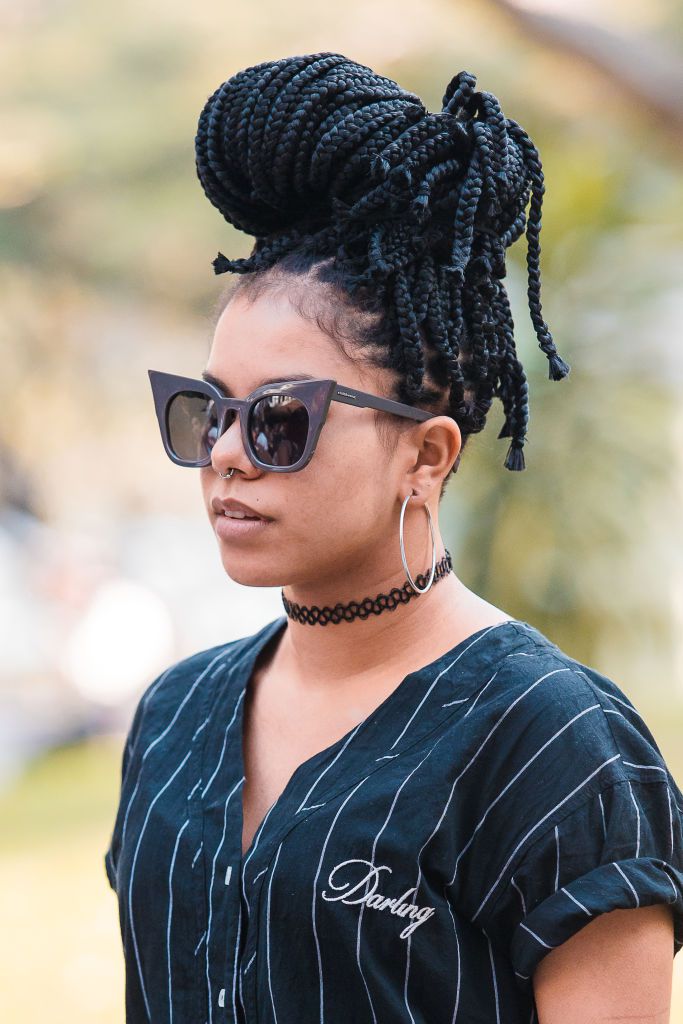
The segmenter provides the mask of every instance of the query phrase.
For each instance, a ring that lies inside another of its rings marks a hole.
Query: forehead
[[[283,294],[267,293],[250,302],[238,294],[231,299],[221,314],[216,326],[206,366],[205,378],[220,381],[231,394],[246,394],[267,381],[333,377],[352,385],[356,383],[354,364],[350,363],[333,339],[312,321],[301,316]]]

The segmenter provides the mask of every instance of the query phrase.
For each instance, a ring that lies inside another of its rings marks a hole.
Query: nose
[[[231,467],[239,468],[244,471],[254,471],[255,468],[249,459],[243,445],[239,415],[235,412],[232,422],[229,422],[229,413],[226,421],[227,425],[224,431],[216,440],[211,451],[211,462],[215,471],[226,473]]]

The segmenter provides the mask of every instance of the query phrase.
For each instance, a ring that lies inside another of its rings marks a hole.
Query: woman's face
[[[427,423],[419,423],[402,433],[395,451],[390,453],[379,437],[372,411],[332,401],[313,457],[304,469],[289,474],[272,473],[253,466],[244,450],[237,418],[213,446],[212,464],[200,470],[204,502],[214,530],[221,516],[212,510],[212,498],[236,498],[271,520],[266,527],[231,538],[216,536],[225,570],[234,581],[253,586],[293,586],[299,600],[309,591],[319,603],[340,600],[347,580],[354,596],[364,597],[363,582],[366,578],[371,592],[377,592],[376,583],[401,570],[398,523],[402,499],[419,482],[412,473]],[[391,383],[386,371],[352,364],[325,333],[297,313],[282,292],[267,292],[251,302],[235,294],[218,320],[206,368],[238,398],[244,398],[266,378],[287,379],[301,373],[328,379],[375,394],[389,395]],[[431,560],[431,547],[424,509],[412,510],[419,518],[415,547],[408,539],[410,502],[405,516],[406,545],[415,566]],[[442,441],[444,471],[434,483],[437,496],[440,480],[459,451],[459,430],[451,419],[441,416],[429,424],[448,423],[451,441]],[[230,480],[218,476],[235,467]],[[433,475],[433,464],[424,471]]]

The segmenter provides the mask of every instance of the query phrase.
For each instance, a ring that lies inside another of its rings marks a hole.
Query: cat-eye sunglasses
[[[212,381],[195,379],[148,369],[163,444],[168,457],[177,465],[196,468],[210,465],[213,446],[239,413],[243,446],[250,460],[257,468],[273,472],[292,472],[302,470],[313,456],[331,402],[335,401],[361,408],[369,408],[420,421],[432,418],[432,413],[345,386],[332,379],[305,379],[263,384],[243,399],[228,397]]]

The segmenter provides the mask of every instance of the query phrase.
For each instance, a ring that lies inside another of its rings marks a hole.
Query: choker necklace
[[[281,588],[282,601],[287,615],[292,619],[305,624],[326,624],[352,620],[356,618],[366,619],[371,614],[379,614],[384,611],[393,610],[400,604],[405,604],[419,593],[407,581],[402,588],[393,588],[388,594],[380,593],[373,599],[366,597],[361,602],[351,601],[347,604],[339,603],[332,608],[328,606],[319,607],[315,605],[307,606],[289,601]],[[452,562],[450,552],[445,548],[445,555],[436,565],[433,578],[434,583],[452,571]],[[423,587],[430,574],[418,574],[416,581],[418,587]]]

